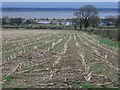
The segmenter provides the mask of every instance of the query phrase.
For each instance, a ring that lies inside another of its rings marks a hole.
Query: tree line
[[[98,26],[101,20],[108,28],[111,24],[112,25],[116,27],[120,27],[120,20],[119,15],[117,16],[107,16],[104,18],[100,19],[99,14],[97,10],[94,6],[90,5],[86,5],[82,7],[78,10],[80,11],[75,12],[74,15],[75,16],[77,17],[73,20],[75,24],[74,23],[75,27],[76,30],[78,24],[80,29],[83,27],[86,28],[90,26],[94,28]]]

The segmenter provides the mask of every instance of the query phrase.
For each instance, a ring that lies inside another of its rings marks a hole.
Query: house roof
[[[42,23],[47,24],[52,22],[49,21],[40,21],[36,23]]]

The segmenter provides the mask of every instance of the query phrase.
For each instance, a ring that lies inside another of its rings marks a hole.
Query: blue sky
[[[96,8],[117,8],[118,7],[118,3],[116,2],[18,2],[20,3],[16,2],[3,2],[2,5],[4,7],[10,8],[8,7],[15,8],[80,8],[80,7],[85,5],[88,4],[94,5]]]

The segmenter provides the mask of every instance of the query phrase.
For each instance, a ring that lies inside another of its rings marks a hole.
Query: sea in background
[[[50,18],[48,19],[56,18],[60,19],[65,18],[63,19],[72,18],[76,17],[73,15],[77,10],[78,12],[79,8],[85,5],[90,4],[96,7],[98,10],[100,18],[103,18],[110,15],[114,15],[112,16],[118,15],[118,9],[117,9],[118,7],[117,2],[58,2],[60,3],[56,2],[41,2],[37,3],[33,2],[31,3],[25,2],[27,3],[20,2],[22,3],[14,2],[7,2],[2,4],[2,16],[15,17],[32,18]]]
[[[33,11],[34,10],[30,11],[25,11],[27,10],[23,11],[3,11],[2,14],[3,18],[5,16],[12,17],[16,17],[31,18],[50,18],[48,19],[56,18],[60,19],[64,18],[65,19],[69,18],[73,18],[76,16],[72,15],[77,11],[75,10],[70,10],[72,11],[68,10],[47,10],[43,11],[41,10],[35,11],[37,10]],[[103,18],[110,15],[114,15],[114,16],[118,14],[117,11],[99,11],[99,14],[100,18]]]

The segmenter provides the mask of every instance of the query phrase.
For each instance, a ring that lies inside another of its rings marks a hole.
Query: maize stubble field
[[[117,50],[114,49],[108,46],[101,44],[92,36],[80,31],[68,30],[13,30],[15,29],[8,30],[4,30],[3,28],[2,35],[2,66],[1,64],[2,69],[2,73],[3,81],[2,79],[3,87],[3,88],[7,88],[11,87],[16,88],[87,88],[108,87],[118,87],[118,55]]]

